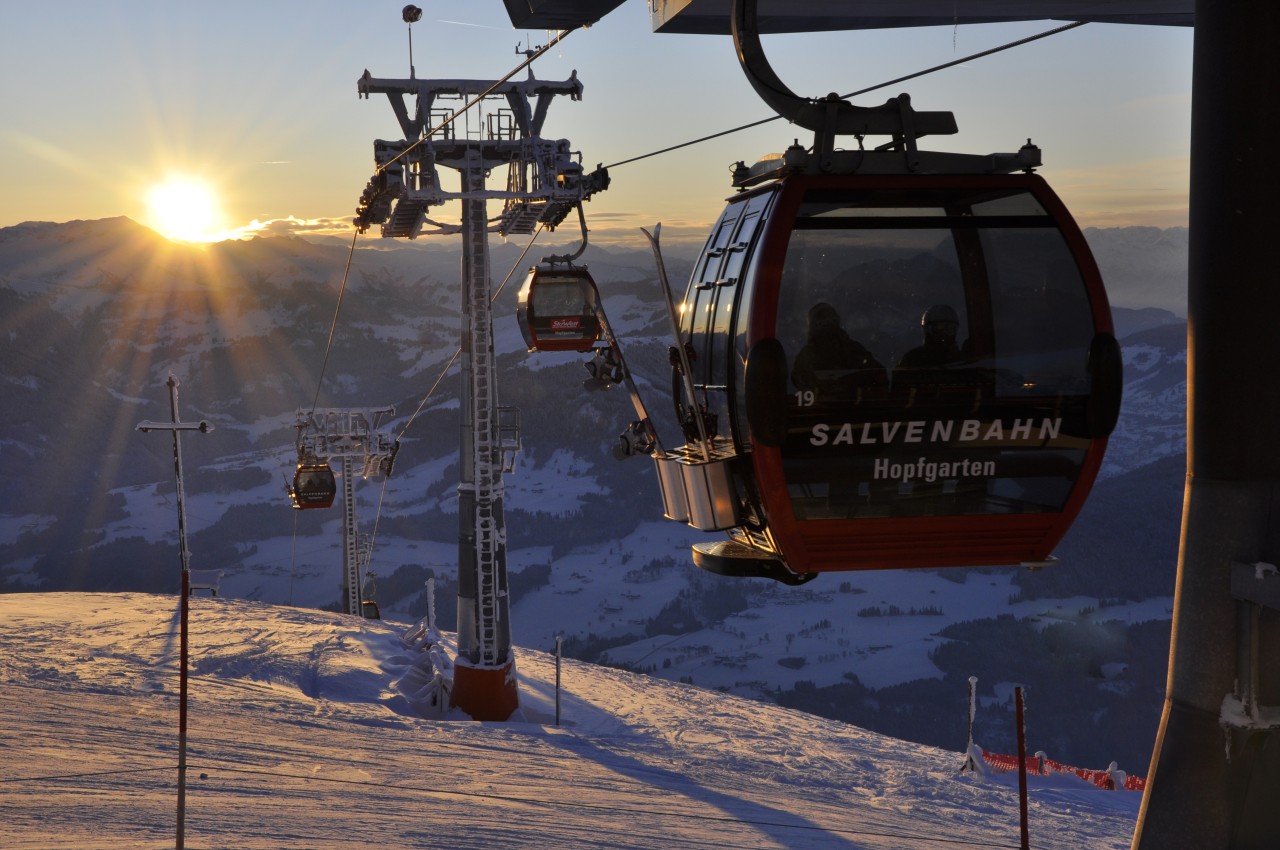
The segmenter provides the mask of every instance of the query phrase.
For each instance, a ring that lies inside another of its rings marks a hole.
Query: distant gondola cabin
[[[530,271],[518,295],[517,320],[529,349],[539,351],[589,351],[600,336],[601,328],[588,293],[595,294],[595,284],[585,267],[536,267]]]
[[[295,509],[314,509],[331,507],[335,499],[337,490],[335,476],[329,464],[304,463],[297,466],[290,495]]]

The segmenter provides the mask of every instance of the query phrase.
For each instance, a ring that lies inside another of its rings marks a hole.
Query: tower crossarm
[[[523,134],[530,136],[539,135],[551,99],[557,95],[568,95],[573,100],[581,100],[584,87],[574,73],[565,81],[549,81],[533,78],[495,83],[491,81],[460,79],[389,79],[375,78],[366,70],[356,83],[359,95],[366,98],[371,94],[386,94],[406,139],[417,139],[428,131],[431,106],[439,96],[480,97],[502,97],[513,103],[517,97],[521,104],[527,104],[530,97],[539,100],[533,113],[524,105],[516,112]],[[408,94],[417,97],[416,108],[411,116],[405,99]]]
[[[548,140],[535,137],[509,140],[457,141],[452,139],[436,142],[428,139],[416,145],[378,140],[375,144],[375,158],[380,170],[369,180],[357,206],[356,226],[363,232],[375,224],[382,225],[382,236],[416,238],[423,230],[430,208],[450,202],[472,200],[500,200],[506,204],[504,215],[513,220],[527,219],[529,228],[498,226],[500,232],[531,232],[531,226],[541,223],[553,230],[574,207],[610,185],[610,176],[605,168],[586,171],[566,140]],[[461,169],[468,162],[480,162],[487,170],[506,165],[516,177],[501,188],[476,187],[451,191],[442,187],[437,174],[437,166]]]
[[[359,463],[366,478],[375,472],[388,472],[398,447],[396,442],[377,427],[382,418],[394,414],[393,406],[379,409],[319,409],[297,412],[298,450],[300,460],[304,458],[316,462],[328,462],[332,460],[349,460]]]
[[[383,237],[415,238],[424,232],[457,232],[428,218],[432,207],[455,201],[502,200],[505,208],[493,230],[504,234],[532,232],[539,224],[553,230],[574,207],[609,186],[608,172],[602,167],[587,173],[567,141],[542,139],[541,132],[552,101],[561,94],[580,101],[584,87],[574,72],[564,81],[539,80],[531,75],[525,80],[490,81],[465,79],[376,79],[366,70],[357,82],[358,95],[386,94],[404,137],[401,141],[375,140],[375,169],[358,202],[354,224],[361,233],[378,224]],[[437,174],[441,166],[461,171],[479,164],[487,170],[507,165],[513,176],[504,188],[487,189],[483,184],[458,191],[445,191]],[[490,116],[483,138],[468,138],[451,123],[473,105],[494,101],[506,106]],[[471,99],[453,115],[439,110],[442,99]],[[411,94],[416,99],[411,108],[407,99]]]

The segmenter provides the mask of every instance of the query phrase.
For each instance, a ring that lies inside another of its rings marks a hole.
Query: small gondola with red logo
[[[602,320],[598,308],[597,288],[587,268],[572,264],[587,250],[588,232],[582,207],[578,203],[577,210],[581,233],[581,244],[571,253],[543,258],[541,264],[530,269],[517,297],[517,322],[530,351],[564,351],[591,352],[602,333]]]
[[[595,285],[586,268],[574,266],[543,265],[532,268],[518,294],[517,307],[517,320],[529,350],[589,352],[600,337],[601,328],[597,317],[583,297],[584,285],[594,291]]]

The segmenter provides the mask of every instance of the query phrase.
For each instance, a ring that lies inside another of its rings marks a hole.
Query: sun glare
[[[219,236],[218,220],[219,214],[213,192],[206,184],[191,180],[173,179],[152,187],[146,196],[151,227],[169,239],[196,242],[216,240]]]

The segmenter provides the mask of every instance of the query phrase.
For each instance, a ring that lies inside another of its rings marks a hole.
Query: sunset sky
[[[233,0],[214,2],[71,2],[5,5],[0,12],[0,186],[0,225],[124,216],[188,239],[290,230],[350,235],[350,216],[372,168],[372,139],[400,137],[386,98],[358,99],[355,82],[367,67],[375,77],[409,77],[409,29],[401,19],[402,2],[267,3]],[[919,110],[954,110],[960,135],[923,142],[921,147],[982,153],[1015,150],[1029,137],[1043,149],[1045,175],[1084,226],[1186,225],[1192,30],[1093,24],[1066,33],[855,99],[867,106],[906,90]],[[651,34],[646,1],[630,0],[596,26],[571,34],[532,67],[538,78],[562,80],[575,69],[586,88],[581,103],[562,98],[550,110],[545,135],[570,140],[588,167],[610,164],[771,116],[746,83],[728,37]],[[729,191],[729,167],[812,138],[781,121],[612,169],[613,186],[586,205],[593,241],[644,244],[640,229],[661,221],[667,238],[701,240]],[[1043,23],[766,36],[764,46],[781,78],[799,94],[848,93],[1057,26]],[[547,43],[549,33],[512,30],[500,0],[427,1],[411,34],[417,78],[498,79],[523,59],[515,48]]]

